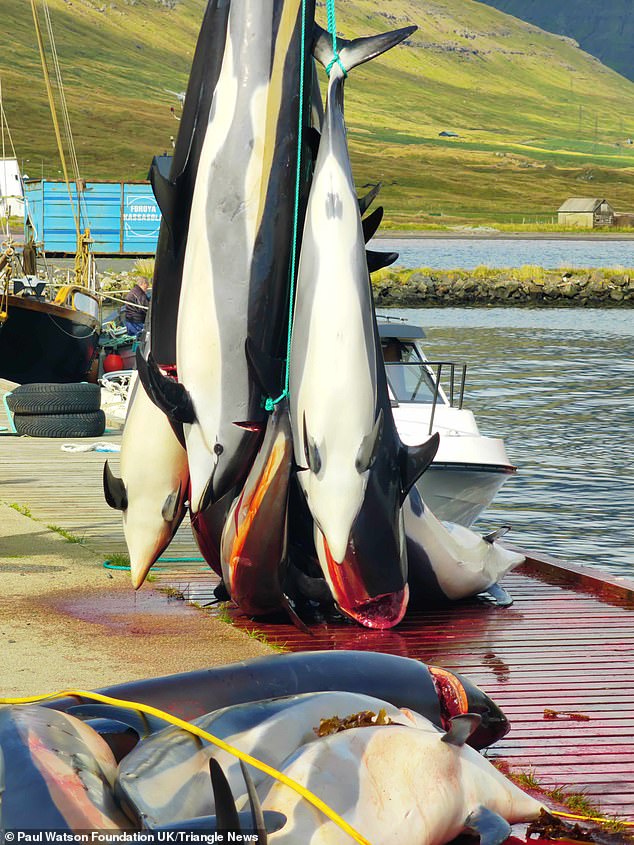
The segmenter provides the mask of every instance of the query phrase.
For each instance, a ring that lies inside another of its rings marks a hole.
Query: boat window
[[[382,341],[383,358],[387,362],[400,362],[404,363],[413,362],[421,362],[423,359],[417,347],[413,342],[403,341],[397,338],[387,338]]]
[[[421,362],[400,363],[386,361],[386,372],[390,390],[399,403],[415,403],[432,404],[434,399],[435,387],[434,379],[426,366]],[[444,404],[443,396],[439,394],[437,400],[439,404]]]
[[[76,309],[97,318],[99,314],[99,307],[97,301],[92,297],[80,292],[76,292],[73,299],[73,304]]]

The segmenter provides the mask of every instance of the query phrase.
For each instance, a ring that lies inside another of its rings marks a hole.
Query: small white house
[[[24,213],[24,208],[23,189],[21,176],[17,160],[14,158],[0,158],[0,216],[4,217],[6,216],[23,217]]]

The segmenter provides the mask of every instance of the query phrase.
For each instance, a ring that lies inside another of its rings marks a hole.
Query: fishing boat
[[[383,317],[378,323],[395,423],[402,441],[407,445],[417,445],[437,431],[440,436],[440,445],[435,460],[416,485],[424,501],[439,519],[469,527],[492,501],[504,483],[517,471],[509,459],[502,439],[483,436],[471,411],[463,407],[467,367],[452,361],[428,361],[423,349],[424,329],[406,322]]]
[[[83,182],[75,172],[75,207],[57,122],[54,102],[35,5],[32,3],[34,17],[51,111],[58,141],[59,151],[74,217],[76,233],[76,248],[74,281],[57,288],[37,268],[38,246],[33,239],[21,246],[12,239],[7,215],[3,242],[0,251],[0,377],[22,384],[38,382],[68,383],[86,380],[93,364],[99,341],[100,317],[99,299],[96,294],[95,269],[91,251],[91,241],[82,193]],[[15,159],[15,152],[4,109],[0,90],[0,132],[3,147],[8,137]],[[68,124],[65,132],[72,146],[72,135]],[[76,156],[71,146],[71,160],[76,162]],[[63,97],[63,89],[58,79],[59,94]],[[54,50],[52,34],[49,28],[49,37]],[[68,112],[62,109],[66,122]]]

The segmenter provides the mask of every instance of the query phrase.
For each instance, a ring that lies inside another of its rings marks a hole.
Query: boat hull
[[[449,462],[443,463],[434,462],[418,481],[416,486],[426,504],[438,519],[470,527],[490,504],[506,481],[515,474],[515,468],[503,465],[481,465]]]
[[[88,373],[96,351],[99,337],[97,320],[84,313],[48,302],[8,296],[8,317],[0,327],[0,377],[21,384],[40,382],[65,383],[82,381]]]

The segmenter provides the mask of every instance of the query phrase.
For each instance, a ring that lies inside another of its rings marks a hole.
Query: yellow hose
[[[319,798],[300,784],[272,767],[256,759],[196,726],[157,708],[142,703],[122,700],[93,692],[69,689],[48,694],[29,697],[13,698],[0,698],[0,705],[25,705],[69,696],[86,698],[103,703],[130,709],[157,717],[214,745],[279,781],[294,791],[320,811],[343,831],[360,845],[372,845],[368,841]]]

